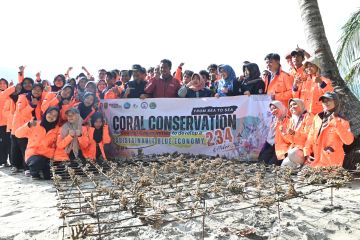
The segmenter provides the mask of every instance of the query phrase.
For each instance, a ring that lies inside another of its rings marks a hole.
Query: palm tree
[[[350,18],[345,24],[342,28],[342,35],[339,41],[340,45],[337,51],[336,60],[340,69],[341,73],[345,74],[345,80],[352,91],[360,98],[360,54],[358,50],[360,47],[360,7],[357,11],[352,14]]]
[[[298,2],[304,27],[304,31],[307,42],[310,49],[320,60],[320,66],[323,75],[331,80],[335,90],[340,96],[342,107],[344,113],[350,121],[352,131],[356,137],[356,139],[353,144],[345,149],[347,153],[345,158],[344,167],[349,168],[354,168],[356,163],[360,163],[360,143],[359,139],[360,131],[360,102],[347,86],[345,82],[341,77],[335,60],[331,50],[326,36],[324,27],[317,0],[298,0]]]

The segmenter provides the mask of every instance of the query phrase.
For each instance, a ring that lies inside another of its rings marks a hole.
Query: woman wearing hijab
[[[94,102],[95,104],[96,95],[93,93],[88,92],[86,93],[85,93],[83,101],[82,101],[73,106],[78,109],[81,117],[83,120],[83,124],[88,124],[92,115],[95,113]]]
[[[60,110],[60,117],[59,124],[62,125],[66,120],[66,116],[65,112],[75,104],[73,100],[74,92],[74,88],[70,85],[65,85],[62,90],[56,93],[54,92],[50,92],[48,93],[43,101],[41,108],[44,113],[49,107],[52,107],[57,106]]]
[[[104,91],[107,87],[107,84],[105,80],[99,80],[97,83],[97,97],[100,99],[104,99]]]
[[[15,133],[16,129],[21,126],[22,123],[16,118],[31,120],[32,118],[32,111],[30,114],[30,119],[29,118],[29,114],[22,114],[22,107],[27,105],[19,104],[22,106],[18,106],[18,100],[21,99],[21,102],[27,103],[27,97],[32,94],[33,84],[34,86],[34,80],[30,78],[24,78],[21,83],[16,85],[14,93],[10,95],[11,100],[10,105],[10,110],[11,114],[9,114],[10,119],[11,123],[11,139],[10,160],[12,167],[11,171],[14,173],[19,172],[19,169],[23,169],[28,170],[24,160],[25,151],[27,143],[27,138],[16,138]],[[40,117],[39,114],[36,116]]]
[[[43,87],[41,83],[34,84],[31,92],[26,93],[19,95],[18,100],[16,104],[16,109],[14,114],[13,123],[13,127],[12,129],[14,136],[17,129],[32,119],[41,120],[41,105],[42,101]],[[22,156],[23,160],[25,160],[25,151],[27,146],[28,140],[27,138],[19,138],[15,136],[15,143],[20,149]],[[31,176],[25,161],[21,162],[14,162],[14,165],[17,166],[23,165],[25,172],[25,176]]]
[[[243,66],[243,71],[244,75],[242,80],[239,81],[239,89],[238,91],[240,95],[248,95],[265,94],[265,85],[264,81],[260,78],[260,71],[258,65],[254,63],[248,63]]]
[[[67,84],[71,85],[75,90],[76,86],[76,80],[73,78],[71,78],[67,80]]]
[[[82,150],[87,148],[89,144],[89,137],[87,127],[82,126],[82,119],[79,110],[76,108],[71,108],[66,111],[67,121],[60,129],[60,133],[57,139],[57,144],[54,156],[54,161],[67,161],[77,159],[83,159]]]
[[[239,88],[235,73],[232,67],[228,65],[222,65],[218,67],[222,77],[217,83],[217,86],[215,96],[216,97],[233,96],[238,95],[238,88]]]
[[[287,130],[283,134],[284,138],[291,143],[291,144],[287,153],[287,156],[284,160],[281,166],[284,167],[297,168],[304,163],[304,155],[303,151],[312,123],[313,119],[313,115],[305,110],[305,105],[303,100],[295,98],[289,100],[289,108],[291,113],[291,117],[289,120],[289,125],[287,126]]]
[[[323,107],[323,111],[315,116],[306,143],[304,150],[305,161],[309,166],[314,167],[342,166],[345,155],[343,147],[344,144],[349,145],[354,141],[354,137],[351,131],[349,122],[340,114],[340,102],[338,96],[335,92],[327,92],[319,98]]]
[[[270,126],[270,130],[267,137],[266,141],[259,155],[259,160],[264,162],[267,164],[274,164],[280,166],[290,146],[290,142],[284,137],[284,133],[286,132],[289,120],[287,116],[287,109],[280,101],[274,100],[269,104],[270,111],[273,116],[272,122]]]
[[[51,86],[51,91],[53,92],[57,92],[61,90],[65,85],[66,83],[65,76],[61,74],[57,75],[54,79],[53,84],[55,84]]]
[[[191,77],[191,79],[189,83],[185,84],[179,89],[178,93],[179,97],[186,98],[196,98],[207,97],[211,97],[212,92],[207,88],[205,86],[205,81],[200,74],[196,73],[194,73]]]
[[[43,115],[40,121],[34,119],[25,124],[21,127],[17,129],[15,133],[16,137],[21,138],[28,138],[28,143],[25,154],[25,160],[30,169],[30,174],[33,178],[37,179],[42,178],[46,180],[50,180],[50,166],[49,161],[53,158],[56,146],[56,142],[59,130],[58,124],[59,116],[59,109],[56,107],[50,107]]]
[[[76,86],[75,97],[76,102],[80,102],[82,100],[85,93],[85,89],[87,81],[88,81],[86,77],[82,77],[78,79],[78,82]]]
[[[100,159],[102,156],[102,159],[107,160],[104,149],[104,145],[109,143],[111,142],[111,138],[110,138],[108,125],[105,122],[102,113],[98,112],[96,112],[91,118],[91,127],[89,127],[89,145],[83,152],[84,157],[93,161],[101,162]]]
[[[85,93],[93,93],[95,96],[94,108],[97,110],[99,108],[100,100],[99,102],[99,97],[97,93],[97,85],[94,81],[90,81],[86,83],[85,89]]]

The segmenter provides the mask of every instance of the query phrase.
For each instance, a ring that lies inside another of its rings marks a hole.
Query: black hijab
[[[26,94],[31,93],[31,90],[25,90],[24,85],[26,81],[29,81],[33,87],[34,83],[34,80],[31,78],[25,77],[27,78],[24,78],[21,84],[21,89],[19,93],[16,93],[16,92],[10,95],[10,97],[14,102],[15,103],[17,102],[18,98],[19,95],[22,94]]]
[[[58,107],[51,107],[49,108],[48,108],[44,114],[43,114],[40,125],[41,126],[46,130],[46,133],[55,128],[59,120],[60,115],[60,111]],[[46,120],[46,115],[50,112],[54,110],[58,112],[58,116],[56,120],[56,121],[51,123]]]
[[[65,76],[62,74],[60,74],[58,75],[54,78],[53,84],[54,82],[54,85],[51,86],[51,91],[53,92],[57,92],[64,88],[66,83]],[[55,84],[55,80],[58,78],[62,78],[61,79],[63,83],[63,86],[61,87],[57,87]]]
[[[83,120],[91,113],[94,103],[95,103],[96,95],[92,93],[88,92],[87,91],[84,95],[84,96],[81,103],[78,105],[78,109],[80,113],[80,115]],[[89,107],[85,106],[84,101],[87,96],[93,96],[94,101],[93,101],[92,105],[88,106]]]
[[[64,100],[69,100],[69,102],[74,95],[74,89],[71,85],[67,84],[61,89],[64,90],[65,88],[69,88],[71,89],[71,93],[70,97],[66,98],[61,97],[61,100],[58,105],[61,110],[63,103]],[[61,94],[61,92],[57,93],[60,94]]]
[[[102,114],[100,112],[96,112],[92,115],[91,120],[91,124],[94,128],[95,129],[94,132],[93,139],[94,139],[96,143],[100,143],[102,141],[103,133],[103,127],[99,128],[101,129],[96,129],[94,126],[95,123],[97,119],[101,119],[104,124],[104,120]]]

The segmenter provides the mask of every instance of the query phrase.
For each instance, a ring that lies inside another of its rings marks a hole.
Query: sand
[[[356,180],[349,185],[338,190],[334,190],[333,206],[330,206],[331,189],[327,189],[312,194],[304,198],[295,198],[280,204],[280,220],[278,219],[277,206],[273,205],[268,208],[253,208],[231,213],[206,216],[205,221],[205,239],[309,239],[338,239],[355,240],[360,239],[360,181]],[[61,239],[61,233],[58,233],[58,227],[62,224],[57,207],[57,201],[54,187],[51,181],[34,181],[22,174],[11,175],[8,168],[2,168],[0,172],[0,239],[16,239],[20,240],[33,239],[39,240],[46,239]],[[150,227],[145,227],[129,229],[107,239],[201,239],[202,229],[202,217],[182,223],[174,222],[157,229]],[[256,234],[240,237],[246,227],[254,230]],[[210,202],[208,207],[212,207]]]

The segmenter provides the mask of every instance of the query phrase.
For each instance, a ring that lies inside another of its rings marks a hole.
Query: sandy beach
[[[296,198],[280,203],[280,221],[278,217],[277,204],[262,208],[251,208],[231,213],[209,215],[205,217],[205,239],[302,239],[306,240],[331,239],[338,239],[355,240],[360,239],[360,180],[355,180],[350,184],[338,190],[334,189],[333,206],[330,206],[331,189],[329,188],[311,194],[303,198]],[[26,177],[21,173],[12,176],[8,168],[1,168],[0,173],[0,197],[1,201],[0,210],[0,239],[35,240],[62,239],[62,234],[58,232],[58,227],[62,225],[57,208],[57,200],[52,181],[36,181]],[[106,238],[109,239],[202,239],[202,217],[182,222],[174,222],[166,224],[157,229],[150,226],[127,229]],[[128,224],[139,224],[137,218]],[[250,230],[255,233],[247,235],[246,230]],[[210,200],[207,205],[210,209],[212,204]],[[316,185],[309,188],[317,189]],[[86,239],[95,239],[93,236]]]

